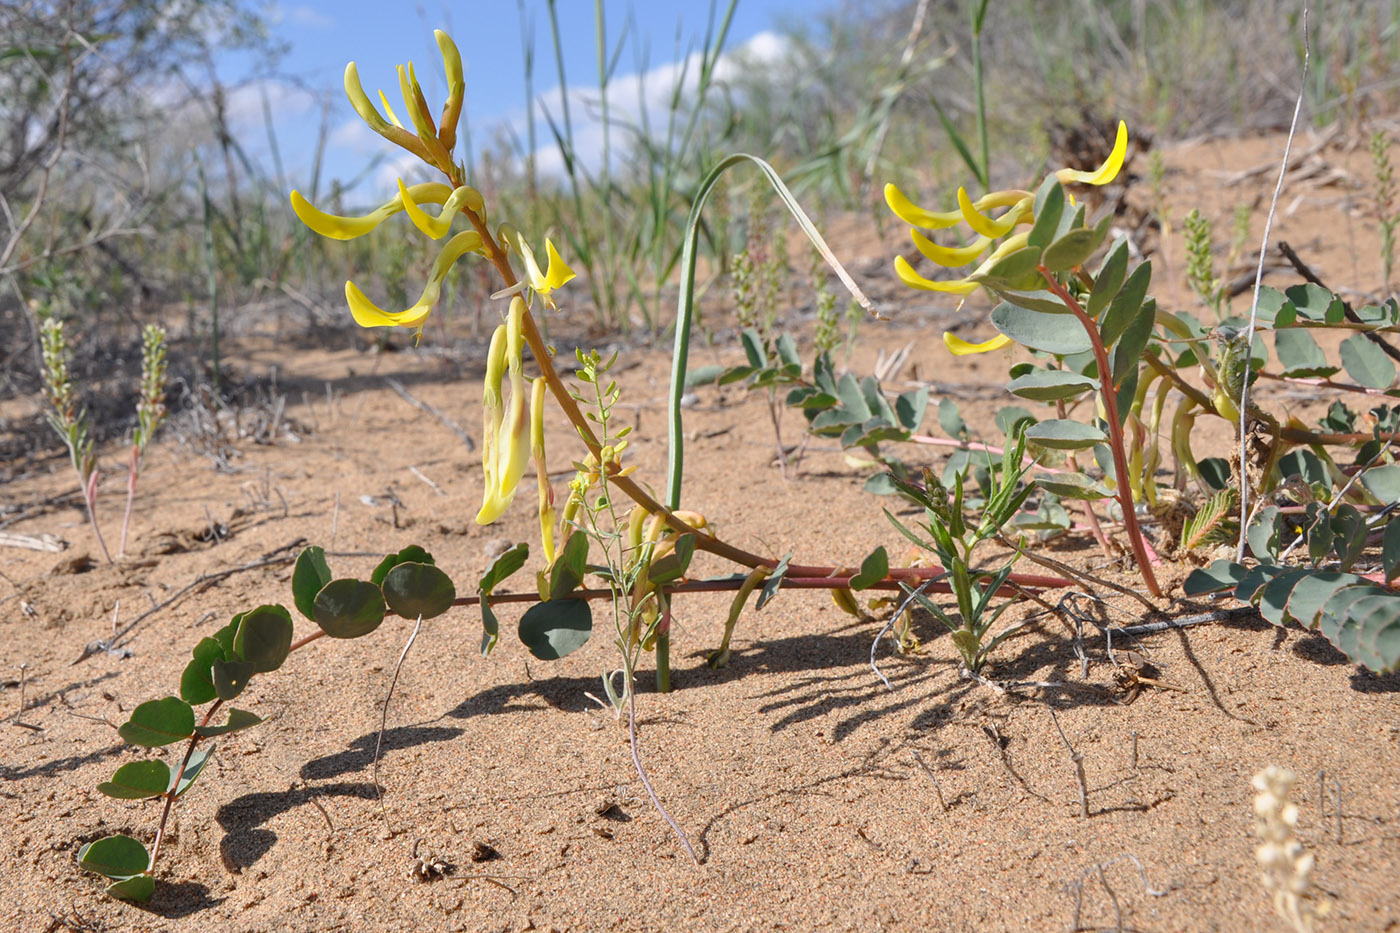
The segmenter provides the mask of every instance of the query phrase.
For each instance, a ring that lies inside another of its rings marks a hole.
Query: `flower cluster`
[[[511,299],[505,321],[497,327],[490,342],[483,393],[483,469],[486,488],[476,522],[486,525],[497,520],[511,504],[528,461],[533,457],[540,477],[539,515],[547,554],[553,559],[554,507],[545,467],[543,424],[545,385],[543,376],[528,386],[522,368],[529,303],[537,294],[547,307],[556,307],[551,294],[575,276],[550,241],[546,239],[546,269],[542,271],[530,245],[516,228],[504,223],[491,232],[482,193],[465,183],[463,166],[453,159],[465,90],[461,58],[454,41],[442,30],[434,32],[444,65],[449,96],[435,122],[411,64],[398,66],[399,87],[410,126],[401,121],[381,90],[382,114],[363,89],[354,61],[345,67],[345,93],[361,119],[374,131],[446,177],[446,181],[408,185],[399,178],[397,195],[366,215],[344,217],[320,211],[296,190],[290,194],[292,209],[307,227],[329,238],[347,240],[367,234],[394,215],[404,213],[415,228],[430,240],[448,239],[440,249],[418,300],[405,310],[385,310],[370,300],[352,280],[345,283],[345,297],[354,321],[363,327],[400,326],[420,330],[440,298],[442,286],[454,263],[470,253],[489,259],[502,273],[508,286],[492,297]],[[516,255],[525,272],[518,281],[506,257]],[[453,222],[461,216],[470,228],[453,233]],[[503,393],[506,374],[509,378],[509,395]],[[434,215],[424,205],[441,205]]]
[[[884,189],[886,202],[895,215],[910,225],[911,238],[920,253],[939,266],[955,268],[970,264],[990,250],[990,254],[971,274],[959,279],[936,281],[919,274],[902,255],[895,259],[895,271],[902,282],[913,288],[966,296],[980,286],[979,274],[984,273],[1000,260],[1027,246],[1029,231],[1011,233],[1018,226],[1028,227],[1034,223],[1035,196],[1032,192],[1016,189],[991,192],[974,201],[962,186],[957,191],[958,211],[932,212],[915,204],[891,182]],[[1126,155],[1128,138],[1126,125],[1120,121],[1114,147],[1103,165],[1090,173],[1067,168],[1055,172],[1055,178],[1062,184],[1077,183],[1100,186],[1110,183],[1120,171]],[[942,247],[920,231],[950,228],[964,222],[976,236],[964,247]],[[1005,334],[974,345],[949,332],[944,334],[944,341],[949,350],[958,355],[990,351],[1004,346],[1011,341]],[[1004,208],[1002,213],[994,217],[989,213]]]

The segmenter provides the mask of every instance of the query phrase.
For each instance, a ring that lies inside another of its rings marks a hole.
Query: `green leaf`
[[[1360,631],[1352,612],[1353,605],[1369,597],[1388,592],[1368,583],[1341,588],[1328,600],[1318,618],[1318,630],[1341,651],[1354,660],[1358,660],[1358,642]]]
[[[1120,291],[1126,278],[1129,252],[1126,240],[1120,238],[1108,253],[1094,278],[1094,286],[1085,303],[1085,311],[1096,320],[1100,313]]]
[[[784,556],[764,581],[755,605],[755,610],[760,610],[775,597],[779,590],[788,568],[788,564],[791,557],[790,553]]]
[[[498,556],[480,579],[477,589],[479,593],[488,594],[499,584],[522,568],[528,559],[529,552],[528,543],[521,542],[509,548]]]
[[[1289,287],[1285,294],[1296,310],[1298,317],[1307,320],[1338,324],[1344,317],[1343,304],[1341,300],[1325,288],[1312,283],[1305,283]]]
[[[1057,178],[1052,174],[1046,178],[1036,193],[1033,207],[1034,223],[1027,239],[1031,246],[1043,249],[1055,238],[1065,203],[1064,191]]]
[[[202,773],[215,747],[213,743],[205,742],[196,748],[191,754],[178,783],[173,789],[177,798],[181,796],[189,789]],[[173,782],[175,776],[172,770],[169,781]],[[167,792],[172,789],[172,785],[167,784]]]
[[[1231,485],[1232,469],[1230,461],[1221,457],[1209,457],[1197,462],[1197,467],[1206,483],[1214,490],[1222,490],[1227,488]]]
[[[1353,574],[1330,571],[1316,571],[1307,575],[1293,586],[1287,605],[1288,615],[1306,629],[1315,629],[1318,624],[1318,618],[1328,600],[1342,588],[1364,583],[1364,579]]]
[[[1049,315],[1071,315],[1072,313],[1059,296],[1047,289],[1029,290],[1014,290],[1001,288],[989,283],[988,287],[1007,302],[1022,309]]]
[[[1390,582],[1400,575],[1400,520],[1392,517],[1386,526],[1382,541],[1382,563],[1385,581]]]
[[[1080,228],[1071,230],[1060,237],[1046,247],[1041,259],[1042,264],[1053,274],[1067,271],[1087,260],[1098,245],[1098,240],[1094,229]]]
[[[1400,667],[1400,594],[1387,591],[1366,596],[1351,605],[1348,622],[1356,628],[1356,651],[1351,657],[1376,673],[1387,673]]]
[[[1059,355],[1066,355],[1092,350],[1092,343],[1080,323],[1071,315],[1045,313],[1024,308],[1004,301],[991,311],[991,321],[998,331],[1017,343],[1032,349]]]
[[[1032,246],[1027,246],[1000,258],[984,272],[979,272],[968,277],[973,281],[990,286],[1013,290],[1026,287],[1034,287],[1038,278],[1037,269],[1040,262],[1040,250]]]
[[[234,641],[234,652],[236,657],[251,664],[253,673],[264,673],[278,670],[288,655],[293,636],[293,624],[288,610],[279,605],[263,605],[245,614],[238,627]]]
[[[674,551],[653,562],[648,571],[648,578],[651,583],[659,585],[670,583],[682,577],[688,568],[694,553],[696,540],[694,534],[683,534],[677,539]]]
[[[313,608],[313,620],[330,636],[336,638],[354,638],[368,634],[378,628],[384,618],[386,607],[380,588],[371,583],[351,578],[341,578],[326,585],[316,596]]]
[[[1269,506],[1259,511],[1254,517],[1247,530],[1246,539],[1252,553],[1259,561],[1273,561],[1277,559],[1279,540],[1279,509],[1275,506]]]
[[[214,661],[224,659],[224,647],[214,638],[205,637],[200,640],[192,650],[193,659],[186,667],[181,677],[180,692],[181,698],[194,706],[213,700],[217,695],[213,680],[211,668]]]
[[[480,650],[483,658],[488,657],[498,641],[499,637],[499,621],[489,604],[487,596],[482,596],[480,603],[483,625],[483,632]]]
[[[1156,299],[1148,299],[1141,305],[1137,314],[1131,319],[1112,350],[1111,366],[1112,370],[1112,383],[1116,386],[1126,385],[1130,378],[1137,373],[1143,352],[1150,340],[1155,321]],[[1119,405],[1121,416],[1126,417],[1128,405],[1120,400]]]
[[[709,365],[688,370],[684,382],[684,389],[689,390],[698,386],[712,384],[726,371],[726,367],[719,365]]]
[[[1391,388],[1396,376],[1396,364],[1382,349],[1363,334],[1356,334],[1341,342],[1339,348],[1340,360],[1348,375],[1357,383],[1368,388],[1385,390]]]
[[[254,673],[251,664],[247,662],[216,659],[212,665],[213,681],[217,696],[225,702],[234,699],[244,690]]]
[[[1037,486],[1062,498],[1082,500],[1094,500],[1112,497],[1114,493],[1102,483],[1082,473],[1061,472],[1053,474],[1039,473],[1033,478]]]
[[[957,439],[964,438],[968,432],[966,424],[960,413],[958,404],[950,398],[945,398],[940,401],[938,408],[938,418],[940,426],[945,433],[951,438]]]
[[[370,581],[377,586],[382,586],[389,572],[395,567],[401,564],[411,562],[434,566],[435,562],[430,553],[420,546],[416,545],[410,545],[394,554],[387,555],[376,567],[370,577]]]
[[[110,896],[124,900],[140,903],[147,901],[154,894],[155,886],[155,879],[150,875],[144,874],[120,879],[107,886],[105,892]]]
[[[1100,336],[1105,347],[1112,347],[1142,312],[1151,278],[1152,270],[1150,262],[1143,262],[1130,273],[1115,297],[1110,301],[1100,326]]]
[[[1073,398],[1086,392],[1098,389],[1098,381],[1074,372],[1062,370],[1043,370],[1037,369],[1011,380],[1008,386],[1008,390],[1019,397],[1039,401],[1052,401]]]
[[[78,854],[79,865],[86,870],[111,878],[127,878],[146,872],[149,867],[149,855],[145,846],[139,841],[127,835],[113,835],[82,846]]]
[[[1365,549],[1369,530],[1364,517],[1356,508],[1348,503],[1339,504],[1329,523],[1334,532],[1333,549],[1338,558],[1340,570],[1348,571]]]
[[[998,410],[994,418],[995,426],[1005,435],[1010,437],[1021,424],[1032,425],[1038,421],[1028,410],[1019,406],[1007,406]]]
[[[920,386],[919,388],[902,393],[896,398],[894,409],[898,422],[907,432],[916,432],[921,425],[927,408],[929,390],[927,386]]]
[[[885,578],[889,573],[888,555],[885,547],[881,544],[862,561],[860,572],[851,577],[849,584],[850,590],[861,591],[867,589]]]
[[[1296,309],[1281,292],[1272,287],[1265,285],[1259,288],[1257,306],[1256,325],[1263,327],[1284,327],[1291,326],[1296,318]]]
[[[767,365],[767,357],[761,337],[754,328],[745,328],[740,334],[740,341],[748,359],[750,366],[756,369],[761,369]]]
[[[557,599],[534,604],[527,609],[519,623],[519,637],[533,656],[542,660],[557,660],[580,648],[587,642],[592,630],[591,609],[587,601],[575,599]]]
[[[383,580],[381,588],[388,608],[404,618],[418,618],[429,619],[439,615],[451,608],[456,597],[455,586],[446,573],[434,565],[410,561],[398,564],[389,570]]]
[[[570,535],[550,571],[549,584],[549,598],[553,600],[562,599],[579,587],[585,576],[589,542],[587,536],[581,533],[575,533]]]
[[[1109,439],[1102,430],[1095,426],[1068,419],[1050,419],[1036,424],[1027,429],[1024,436],[1028,442],[1044,448],[1067,450],[1086,449]]]
[[[195,719],[193,709],[190,704],[177,697],[167,697],[163,699],[148,701],[137,706],[126,723],[117,729],[121,738],[129,744],[147,747],[161,747],[189,738],[193,732]]]
[[[1248,570],[1242,565],[1231,561],[1220,559],[1213,562],[1208,568],[1193,570],[1183,583],[1183,594],[1189,597],[1204,595],[1233,588],[1243,580]]]
[[[1307,568],[1293,568],[1283,572],[1266,583],[1256,596],[1260,613],[1265,619],[1277,626],[1284,626],[1290,618],[1287,609],[1292,591],[1298,582],[1313,572]]]
[[[195,732],[200,736],[206,738],[237,732],[260,724],[266,720],[250,712],[231,707],[228,719],[223,725],[208,725],[196,727]]]
[[[1330,483],[1330,477],[1320,458],[1309,449],[1295,449],[1282,456],[1278,463],[1280,475],[1285,481],[1296,476],[1309,486],[1319,483]]]
[[[295,607],[306,619],[314,619],[314,601],[317,594],[332,578],[323,549],[317,546],[311,546],[304,549],[297,558],[292,577],[292,586]]]
[[[110,781],[99,783],[97,787],[98,791],[108,796],[119,799],[145,799],[162,795],[167,791],[171,778],[170,768],[161,760],[148,760],[128,763],[117,769]]]
[[[1325,377],[1336,373],[1339,368],[1328,364],[1325,356],[1310,333],[1300,327],[1275,331],[1275,350],[1283,369],[1281,375],[1288,377]]]
[[[1275,577],[1286,569],[1272,564],[1261,564],[1247,570],[1242,578],[1235,588],[1235,597],[1241,601],[1254,602],[1263,588]]]
[[[1363,473],[1359,480],[1362,486],[1375,497],[1383,503],[1393,503],[1400,499],[1400,465],[1393,464],[1370,468]]]

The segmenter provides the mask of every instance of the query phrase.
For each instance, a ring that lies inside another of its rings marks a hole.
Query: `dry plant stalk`
[[[1297,933],[1312,933],[1319,913],[1307,896],[1315,859],[1295,836],[1299,812],[1291,797],[1296,778],[1292,771],[1271,765],[1254,776],[1252,784],[1256,792],[1254,803],[1256,833],[1263,840],[1254,852],[1262,870],[1261,883],[1271,895],[1275,910]]]

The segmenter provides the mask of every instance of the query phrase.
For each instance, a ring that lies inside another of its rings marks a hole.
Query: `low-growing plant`
[[[88,416],[78,399],[70,371],[71,353],[65,332],[64,322],[54,313],[41,317],[40,336],[44,386],[49,409],[49,423],[67,448],[94,536],[107,562],[112,560],[99,526],[95,509],[98,493],[99,475]]]
[[[956,613],[950,613],[910,584],[904,587],[913,599],[949,630],[965,672],[978,675],[991,651],[1020,627],[1013,625],[988,638],[990,631],[1002,614],[1019,601],[1008,597],[993,609],[992,604],[1010,578],[1017,555],[989,568],[974,562],[974,553],[982,543],[999,538],[1035,489],[1034,483],[1024,482],[1028,468],[1025,462],[1025,426],[1020,426],[1004,450],[999,465],[987,458],[987,481],[979,516],[968,516],[964,473],[956,473],[951,490],[930,470],[925,469],[921,483],[911,483],[890,474],[900,493],[923,508],[925,521],[916,532],[886,509],[887,518],[908,540],[937,557],[956,601]]]
[[[167,412],[165,402],[167,384],[166,331],[158,325],[148,324],[142,330],[142,368],[137,407],[137,423],[134,429],[128,463],[127,499],[123,517],[118,556],[124,556],[138,478],[146,448],[165,419]]]

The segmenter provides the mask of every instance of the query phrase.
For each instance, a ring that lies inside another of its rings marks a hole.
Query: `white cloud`
[[[678,84],[684,95],[693,95],[699,85],[701,56],[697,51],[683,60],[660,65],[643,72],[614,77],[608,88],[608,106],[614,147],[623,141],[621,127],[650,125],[654,133],[662,131]],[[570,88],[567,92],[575,149],[581,162],[590,172],[601,168],[604,132],[598,90],[590,88]],[[788,41],[775,32],[766,31],[721,56],[715,67],[714,78],[722,82],[754,68],[778,66],[788,50]],[[535,152],[536,169],[541,175],[558,177],[564,175],[564,159],[543,118],[547,111],[561,128],[565,91],[559,86],[536,96],[537,134],[546,141]],[[526,116],[521,112],[508,121],[518,137],[525,138]]]
[[[258,79],[230,89],[226,95],[226,117],[232,129],[245,129],[264,126],[263,102],[265,98],[275,121],[283,121],[304,116],[317,108],[318,102],[315,95],[304,88],[275,79]]]
[[[328,16],[308,6],[298,5],[287,11],[287,19],[293,23],[310,28],[321,29],[329,29],[335,25],[335,20]]]

